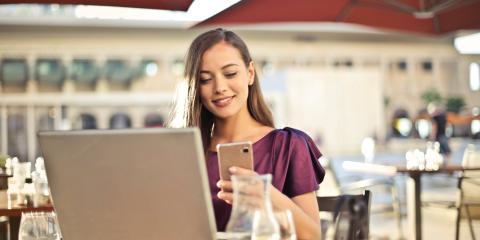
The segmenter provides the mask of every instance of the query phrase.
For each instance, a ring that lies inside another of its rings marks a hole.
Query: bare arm
[[[296,229],[298,239],[320,239],[321,232],[320,227],[320,223],[319,212],[315,192],[310,192],[291,198],[291,199],[286,196],[276,189],[272,187],[272,201],[275,209],[289,209],[292,213]]]
[[[271,195],[272,204],[275,210],[280,210],[289,209],[292,213],[298,239],[310,240],[311,239],[320,239],[321,234],[320,225],[319,212],[315,192],[310,192],[290,198],[285,195],[272,186]],[[232,187],[230,181],[224,181],[220,180],[217,185],[223,189],[218,193],[218,197],[231,204],[233,200],[233,196],[231,192]],[[257,173],[250,170],[239,168],[234,168],[237,170],[231,173],[238,175],[253,175]]]

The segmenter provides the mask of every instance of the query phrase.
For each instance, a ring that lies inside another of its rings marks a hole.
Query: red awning
[[[133,0],[135,1],[129,0],[0,0],[0,4],[22,4],[26,3],[43,4],[54,4],[77,5],[93,5],[108,6],[127,7],[140,8],[159,9],[170,10],[183,11],[187,11],[193,0]]]
[[[208,19],[195,26],[220,26],[244,24],[294,22],[335,22],[359,24],[384,29],[431,34],[443,34],[458,30],[480,30],[480,0],[244,0]]]

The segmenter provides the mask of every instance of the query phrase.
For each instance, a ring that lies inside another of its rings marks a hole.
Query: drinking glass
[[[54,212],[27,212],[22,214],[19,231],[18,240],[60,240],[61,236],[56,215]]]
[[[288,210],[284,210],[276,211],[274,213],[275,217],[279,225],[280,229],[281,240],[297,240],[295,227],[294,225],[292,213],[291,211],[287,209]]]

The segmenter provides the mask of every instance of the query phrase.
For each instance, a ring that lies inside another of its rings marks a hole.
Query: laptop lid
[[[143,129],[68,131],[42,132],[38,134],[45,161],[47,174],[54,204],[64,239],[72,240],[79,239],[103,239],[215,239],[216,230],[201,139],[199,129]]]

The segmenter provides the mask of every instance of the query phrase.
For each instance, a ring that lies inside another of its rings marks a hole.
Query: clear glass
[[[277,221],[279,225],[280,229],[281,240],[297,240],[296,232],[293,220],[292,212],[291,211],[287,209],[288,210],[275,211],[274,214]]]
[[[28,213],[22,213],[19,232],[18,240],[61,240],[61,235],[56,214],[53,212],[30,212]]]
[[[273,213],[272,205],[270,197],[271,175],[266,175],[244,176],[232,176],[233,195],[233,203],[232,212],[226,230],[230,238],[228,239],[237,240],[249,239],[256,240],[280,240],[280,229]]]

